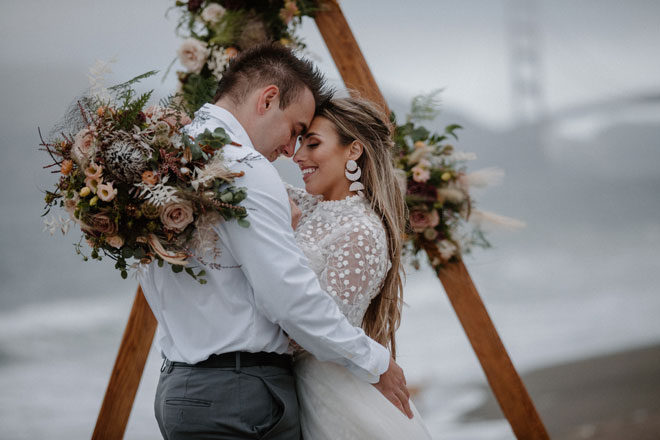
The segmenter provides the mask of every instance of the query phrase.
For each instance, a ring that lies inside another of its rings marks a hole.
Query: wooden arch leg
[[[144,368],[157,326],[157,322],[144,296],[142,289],[138,286],[132,309],[127,323],[109,382],[92,437],[96,440],[118,440],[123,438],[127,424]]]

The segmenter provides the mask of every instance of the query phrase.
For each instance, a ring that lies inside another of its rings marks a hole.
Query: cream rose
[[[440,252],[441,256],[444,260],[448,260],[457,253],[458,247],[452,242],[448,240],[444,239],[438,243],[438,248]]]
[[[72,158],[74,159],[79,166],[84,167],[88,161],[91,153],[92,145],[94,141],[94,136],[92,131],[88,129],[83,129],[76,134],[71,151]]]
[[[179,232],[183,231],[194,219],[193,216],[193,205],[188,201],[182,201],[180,202],[176,202],[166,205],[162,211],[160,217],[161,221],[166,228]]]
[[[178,50],[177,53],[182,64],[188,71],[195,73],[199,73],[202,69],[209,55],[209,50],[206,44],[201,41],[194,38],[187,38],[182,44]]]
[[[225,12],[225,8],[220,5],[216,3],[212,3],[205,8],[204,9],[201,14],[202,20],[210,24],[214,24],[220,21]]]

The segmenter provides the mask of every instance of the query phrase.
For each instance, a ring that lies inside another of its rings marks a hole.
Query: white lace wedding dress
[[[297,243],[306,255],[322,286],[333,298],[353,325],[360,326],[364,315],[371,301],[379,292],[391,264],[388,258],[385,232],[380,220],[370,207],[366,199],[357,194],[340,201],[322,201],[320,197],[307,194],[304,190],[287,186],[288,194],[300,207],[302,216],[295,232]],[[303,436],[304,440],[347,440],[388,439],[407,440],[431,438],[419,414],[412,404],[414,417],[411,421],[372,385],[358,379],[342,366],[328,362],[321,362],[307,352],[296,355],[295,372]]]

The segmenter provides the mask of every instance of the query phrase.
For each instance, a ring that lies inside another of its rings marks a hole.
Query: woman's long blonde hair
[[[361,98],[338,98],[328,102],[320,108],[316,115],[329,119],[335,127],[341,144],[347,147],[355,140],[363,145],[363,153],[356,161],[362,171],[360,180],[365,187],[364,193],[372,208],[382,220],[387,239],[388,255],[391,265],[382,286],[380,294],[375,297],[370,304],[363,319],[362,327],[368,336],[390,349],[392,356],[396,357],[395,333],[400,323],[403,295],[401,255],[406,212],[406,206],[395,175],[392,160],[392,153],[394,146],[392,138],[392,126],[386,116],[375,104]]]

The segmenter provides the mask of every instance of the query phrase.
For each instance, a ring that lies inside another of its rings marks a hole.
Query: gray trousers
[[[256,366],[235,368],[207,368],[183,366],[165,367],[161,373],[155,399],[155,415],[164,440],[197,439],[246,439],[301,440],[298,403],[294,378],[291,370],[274,366]]]

